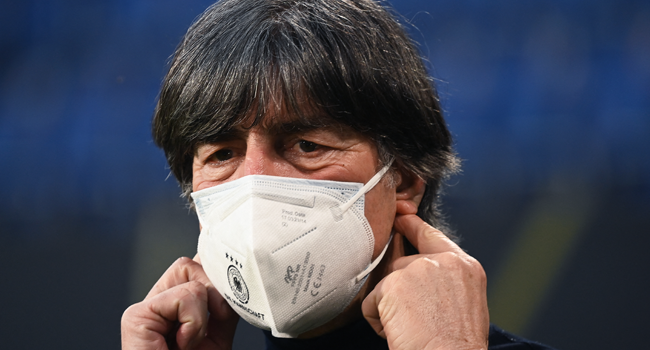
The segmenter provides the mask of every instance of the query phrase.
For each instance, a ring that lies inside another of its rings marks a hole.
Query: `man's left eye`
[[[318,147],[319,145],[310,141],[302,140],[298,142],[298,146],[299,145],[301,151],[309,153],[315,151]]]

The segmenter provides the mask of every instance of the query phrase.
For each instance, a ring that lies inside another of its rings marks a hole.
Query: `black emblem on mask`
[[[249,299],[249,292],[240,272],[234,265],[230,265],[227,272],[228,276],[228,279],[231,289],[235,296],[241,303],[246,304]]]

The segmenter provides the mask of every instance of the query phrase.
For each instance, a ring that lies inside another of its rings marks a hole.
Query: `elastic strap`
[[[355,280],[355,284],[358,283],[364,279],[368,274],[374,270],[374,269],[381,261],[387,250],[387,249],[391,242],[394,235],[394,234],[392,231],[389,239],[386,245],[380,254],[366,269],[356,276]]]
[[[362,196],[368,192],[381,180],[392,164],[394,160],[390,160],[387,164],[366,183],[357,193],[344,204],[341,206],[332,207],[331,210],[337,220],[337,221],[341,219],[343,214]]]

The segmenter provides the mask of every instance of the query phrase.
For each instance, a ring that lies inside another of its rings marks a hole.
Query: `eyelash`
[[[212,158],[214,158],[218,160],[219,161],[225,161],[232,158],[234,152],[230,149],[228,148],[224,148],[213,153]],[[222,158],[227,158],[225,159],[220,159]]]
[[[302,139],[298,139],[298,140],[291,142],[291,146],[288,151],[297,146],[299,150],[298,152],[304,154],[311,154],[311,156],[315,156],[318,154],[316,152],[323,150],[324,146],[315,142],[310,141]],[[237,156],[236,154],[237,152],[231,147],[225,147],[215,151],[207,158],[207,162],[215,163],[213,165],[220,165],[231,160],[233,158]]]
[[[206,158],[206,163],[211,163],[214,165],[220,165],[229,161],[234,157],[236,152],[232,148],[226,147],[213,152]]]
[[[302,140],[298,141],[298,146],[300,150],[306,153],[310,153],[315,151],[322,147],[322,146],[316,143],[309,141],[305,140]],[[308,150],[304,149],[306,148],[310,149]]]

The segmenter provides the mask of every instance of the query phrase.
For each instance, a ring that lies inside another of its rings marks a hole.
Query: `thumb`
[[[383,325],[381,321],[381,317],[379,309],[379,304],[382,298],[382,290],[380,284],[384,281],[381,281],[362,302],[362,314],[366,320],[377,334],[383,338],[386,338]]]
[[[233,310],[225,299],[221,294],[214,286],[211,282],[207,287],[208,293],[208,306],[209,318],[206,338],[210,340],[215,344],[217,349],[231,349],[237,325],[240,316]],[[196,254],[193,260],[200,264],[202,263],[199,254]]]

